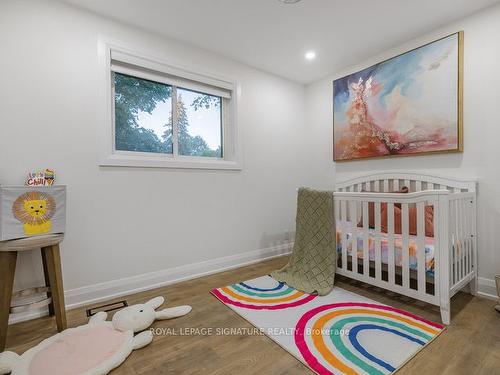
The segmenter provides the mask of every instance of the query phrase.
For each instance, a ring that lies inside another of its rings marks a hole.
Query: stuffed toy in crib
[[[6,352],[0,353],[0,374],[25,375],[97,375],[106,374],[126,360],[132,351],[143,347],[151,343],[153,336],[150,331],[143,331],[152,325],[154,321],[175,318],[188,314],[191,310],[191,306],[181,306],[154,311],[164,303],[164,297],[157,297],[145,303],[129,306],[115,313],[111,321],[106,321],[107,316],[106,312],[100,312],[90,318],[88,324],[66,330],[43,341],[20,356],[12,352]],[[137,331],[141,333],[134,336]]]

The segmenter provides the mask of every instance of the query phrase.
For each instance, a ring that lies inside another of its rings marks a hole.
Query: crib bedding
[[[425,237],[425,255],[426,275],[434,277],[434,256],[435,252],[434,237]],[[417,245],[416,236],[409,235],[409,261],[410,269],[417,270],[417,253],[418,249]],[[395,253],[394,260],[396,266],[402,266],[402,236],[397,234],[394,237],[394,249]],[[388,264],[388,236],[384,233],[380,233],[381,245],[381,259],[383,264]],[[375,261],[375,230],[369,230],[368,242],[369,244],[369,257],[370,261]],[[359,232],[357,234],[357,255],[358,259],[363,259],[363,234]],[[347,255],[351,257],[352,253],[353,236],[351,230],[347,229],[346,243],[347,245]],[[340,255],[342,252],[342,244],[341,240],[342,236],[342,232],[340,228],[337,228],[336,236],[337,242],[337,251]]]

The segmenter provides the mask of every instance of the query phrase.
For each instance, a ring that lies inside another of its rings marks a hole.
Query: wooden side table
[[[0,353],[5,349],[10,308],[17,256],[17,252],[41,248],[45,281],[46,285],[50,288],[50,294],[52,301],[49,307],[49,311],[50,315],[55,315],[57,327],[59,332],[67,328],[67,324],[64,297],[59,245],[65,235],[62,234],[53,234],[0,242]]]

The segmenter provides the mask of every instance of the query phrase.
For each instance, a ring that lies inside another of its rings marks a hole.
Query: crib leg
[[[476,296],[477,295],[478,287],[477,277],[474,277],[470,282],[469,284],[470,294],[474,296]]]
[[[451,320],[450,304],[449,302],[447,303],[442,303],[440,306],[440,310],[442,322],[445,325],[449,325]]]

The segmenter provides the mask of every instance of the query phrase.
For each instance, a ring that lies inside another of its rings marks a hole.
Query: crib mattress
[[[425,256],[426,274],[429,276],[434,276],[434,256],[435,252],[434,237],[425,237]],[[418,252],[416,237],[409,235],[409,261],[410,269],[417,270],[417,250]],[[402,235],[394,234],[394,250],[395,254],[394,259],[396,266],[402,266]],[[381,233],[381,259],[383,264],[387,264],[388,260],[388,239],[387,234]],[[369,230],[368,242],[369,244],[369,261],[375,261],[375,230]],[[357,235],[357,259],[363,259],[363,234],[358,232]],[[347,253],[348,256],[352,256],[352,251],[353,237],[352,233],[349,229],[346,234]],[[342,235],[342,231],[337,227],[337,251],[340,255],[342,251],[342,245],[341,241]]]

